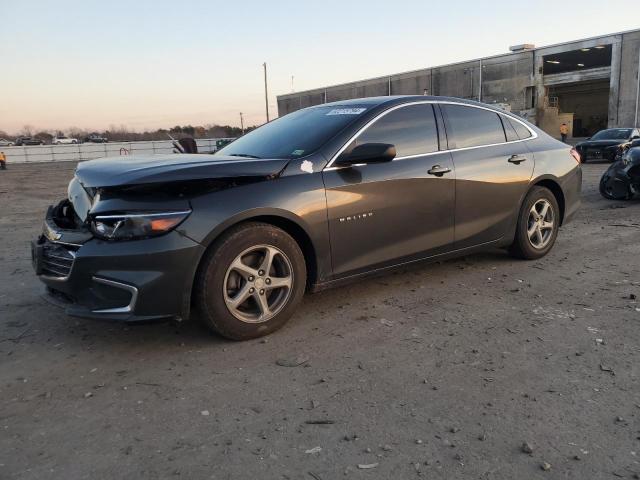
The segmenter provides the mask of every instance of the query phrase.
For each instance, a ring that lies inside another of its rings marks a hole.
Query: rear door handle
[[[439,165],[434,165],[427,173],[431,175],[434,175],[440,177],[447,173],[451,172],[451,169],[446,167],[442,167]]]
[[[508,160],[509,163],[518,164],[519,164],[527,160],[527,158],[519,155],[512,155]]]

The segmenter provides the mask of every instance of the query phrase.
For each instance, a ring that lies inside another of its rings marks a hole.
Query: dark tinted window
[[[505,130],[507,141],[515,141],[520,139],[513,125],[508,117],[500,115],[502,122]]]
[[[260,127],[221,149],[215,155],[231,155],[241,157],[276,158],[297,158],[311,154],[344,128],[359,118],[371,106],[363,105],[350,105],[342,107],[333,105],[329,106],[314,107],[296,111]]]
[[[461,148],[493,144],[504,143],[506,139],[504,130],[498,114],[491,111],[478,108],[455,105],[442,105],[448,119],[448,129],[447,134],[453,141],[455,148]]]
[[[596,133],[592,138],[594,140],[603,140],[607,139],[616,140],[624,140],[630,138],[632,130],[630,129],[606,129],[608,130],[603,130]]]
[[[515,130],[517,134],[520,139],[525,139],[531,137],[532,135],[529,129],[527,128],[521,123],[513,119],[509,119],[509,121],[512,126]]]
[[[357,144],[370,143],[386,143],[395,145],[398,157],[434,152],[438,150],[438,139],[436,123],[432,104],[421,104],[403,107],[389,113],[373,124],[358,137]]]

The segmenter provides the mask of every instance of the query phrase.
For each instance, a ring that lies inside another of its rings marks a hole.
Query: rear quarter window
[[[513,119],[508,118],[508,120],[516,132],[519,138],[522,139],[530,138],[532,135],[530,130],[521,123]]]
[[[501,115],[500,117],[502,121],[506,136],[507,141],[516,141],[520,139],[512,123],[508,117]]]

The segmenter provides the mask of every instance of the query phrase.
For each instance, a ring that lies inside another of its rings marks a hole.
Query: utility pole
[[[483,62],[482,57],[479,61],[479,77],[478,98],[478,102],[482,102],[482,91],[483,71]]]
[[[291,91],[293,94],[295,90],[294,89],[294,77],[292,74],[291,79]]]
[[[241,127],[241,132],[243,136],[244,134],[244,128],[243,117],[243,113],[241,112],[239,113],[240,117]]]
[[[264,75],[265,95],[265,100],[266,116],[267,124],[269,121],[269,114],[268,97],[267,76],[267,66],[266,62],[263,63],[264,71]]]

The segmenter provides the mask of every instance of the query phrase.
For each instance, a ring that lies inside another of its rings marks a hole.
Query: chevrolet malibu
[[[582,175],[578,153],[517,116],[480,103],[446,97],[402,96],[350,100],[302,109],[260,127],[212,155],[174,155],[107,158],[79,163],[65,199],[47,210],[42,235],[31,243],[34,267],[53,302],[64,306],[70,315],[131,322],[164,319],[187,319],[194,307],[206,325],[225,337],[240,340],[266,335],[281,327],[291,317],[306,291],[316,291],[415,262],[439,260],[501,246],[518,258],[537,259],[549,253],[561,228],[578,209]]]

